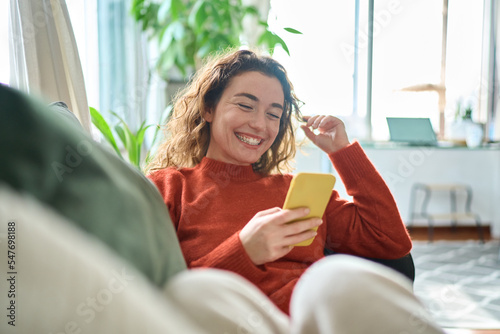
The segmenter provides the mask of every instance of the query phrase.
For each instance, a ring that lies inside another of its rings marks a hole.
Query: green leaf
[[[288,27],[283,29],[291,33],[296,34],[301,34],[303,33],[295,29]]]
[[[185,35],[185,29],[184,25],[180,22],[176,21],[178,22],[173,22],[171,26],[172,30],[172,34],[175,39],[179,41],[183,39]]]
[[[209,2],[205,5],[207,6],[207,10],[209,7],[211,9],[209,13],[208,14],[208,10],[207,11],[208,15],[213,18],[212,21],[215,22],[220,22],[222,19],[219,10],[212,2]]]
[[[259,25],[263,27],[267,30],[269,27],[268,23],[265,21],[260,20],[258,23]]]
[[[129,146],[128,152],[129,162],[134,165],[138,167],[139,167],[140,163],[139,158],[139,151],[137,147],[137,141],[135,136],[130,132],[125,132],[128,133],[127,138],[128,138],[130,147]]]
[[[267,45],[270,50],[271,56],[274,51],[275,46],[279,44],[280,45],[281,45],[285,52],[289,55],[290,55],[289,50],[286,44],[279,36],[268,30],[265,30],[259,38],[258,43]]]
[[[159,22],[164,24],[164,23],[168,21],[169,17],[173,16],[173,14],[171,14],[172,2],[176,0],[164,0],[161,4],[159,8],[157,16]]]
[[[258,9],[254,6],[246,6],[244,10],[244,15],[248,14],[257,16],[258,17],[259,17],[259,13]]]
[[[120,158],[124,159],[123,158],[117,145],[109,125],[105,120],[101,114],[94,108],[93,107],[89,107],[90,115],[91,113],[92,122],[103,135],[104,137],[111,145]]]
[[[260,36],[257,43],[260,44],[266,45],[270,45],[271,43],[272,34],[269,30],[265,30]]]
[[[273,33],[275,42],[273,46],[277,45],[277,44],[281,45],[281,46],[288,55],[289,57],[290,55],[290,53],[288,48],[286,44],[283,39],[281,39],[278,35],[274,34]]]
[[[123,133],[119,134],[122,141],[124,145],[128,152],[128,156],[129,162],[139,168],[140,164],[140,145],[138,145],[138,141],[137,137],[131,130],[123,118],[116,113],[112,112],[114,116],[116,116],[120,121],[123,127],[116,126],[115,129],[117,132],[119,131]],[[144,125],[144,121],[141,127],[141,129]]]
[[[172,44],[174,40],[173,31],[172,27],[170,25],[164,32],[159,39],[159,45],[160,53],[162,56],[164,52],[169,52],[170,45]]]
[[[169,71],[174,64],[175,62],[175,55],[171,48],[164,50],[161,54],[161,56],[157,64],[157,68],[161,76],[165,78],[168,78]]]
[[[138,21],[142,18],[143,14],[144,4],[144,0],[133,0],[131,7],[130,12],[133,16],[136,21]]]
[[[128,153],[128,159],[131,164],[138,166],[137,149],[137,141],[134,134],[133,134],[128,126],[122,119],[122,124],[115,126],[115,130],[119,135]]]
[[[126,150],[128,150],[127,146],[127,142],[125,133],[122,125],[119,124],[114,127],[115,132],[118,134],[118,135]]]
[[[205,1],[203,0],[198,0],[193,7],[189,15],[188,19],[188,23],[191,28],[197,33],[199,33],[202,31],[203,25],[207,17],[207,15],[205,9]]]
[[[122,117],[120,115],[113,111],[110,111],[111,114],[120,120],[120,122],[124,124],[125,126],[126,124],[126,123]]]
[[[199,48],[197,52],[197,56],[201,59],[202,59],[209,55],[212,49],[211,45],[208,43],[206,43]]]
[[[153,126],[154,125],[151,125],[145,126],[145,121],[144,121],[139,129],[136,134],[137,157],[137,166],[139,166],[141,159],[141,150],[143,143],[146,130]]]
[[[141,126],[137,132],[136,136],[137,140],[137,144],[138,142],[139,146],[142,146],[142,142],[143,143],[146,130],[153,126],[152,124],[150,125],[145,126],[145,121],[144,121]]]
[[[185,14],[186,8],[183,3],[182,0],[168,0],[171,1],[171,14],[173,21],[181,19],[186,16]]]
[[[158,11],[160,7],[160,5],[156,4],[149,4],[148,8],[143,17],[143,30],[151,29],[151,32],[150,37],[154,36],[157,30],[160,26],[158,23]]]

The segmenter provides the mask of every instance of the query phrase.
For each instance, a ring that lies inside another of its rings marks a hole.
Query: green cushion
[[[39,103],[10,88],[0,85],[0,181],[23,193],[28,193],[43,203],[51,207],[87,232],[102,240],[120,255],[138,268],[155,284],[160,287],[173,275],[186,267],[167,208],[155,186],[135,168],[117,157],[114,153],[94,141],[78,126]]]

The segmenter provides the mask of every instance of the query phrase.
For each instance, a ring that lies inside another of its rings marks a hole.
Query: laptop
[[[386,117],[390,135],[390,141],[411,146],[437,146],[438,143],[437,138],[429,118],[410,118]]]

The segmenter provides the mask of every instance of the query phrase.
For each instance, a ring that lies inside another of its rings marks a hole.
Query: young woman
[[[201,69],[186,89],[179,95],[167,126],[168,137],[148,167],[150,179],[157,185],[170,212],[188,267],[210,267],[232,271],[244,277],[258,287],[284,312],[288,313],[292,293],[298,280],[311,265],[324,257],[325,247],[341,253],[378,258],[400,258],[411,250],[411,242],[390,191],[357,142],[350,144],[343,124],[338,118],[331,116],[301,117],[299,104],[284,68],[272,58],[260,56],[250,51],[237,51],[215,59]],[[354,201],[343,200],[334,189],[324,216],[292,223],[288,222],[307,216],[308,208],[281,210],[293,175],[284,174],[295,153],[295,140],[293,118],[302,123],[301,127],[307,137],[328,155]],[[313,243],[305,248],[290,246],[315,236]]]

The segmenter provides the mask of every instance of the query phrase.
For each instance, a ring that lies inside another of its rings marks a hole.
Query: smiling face
[[[214,111],[207,112],[204,117],[206,121],[210,123],[210,140],[206,157],[228,163],[240,165],[249,165],[256,162],[271,146],[279,132],[280,120],[283,110],[284,96],[283,89],[279,80],[265,75],[259,72],[252,71],[240,74],[232,78],[222,94],[220,99],[216,106]]]

